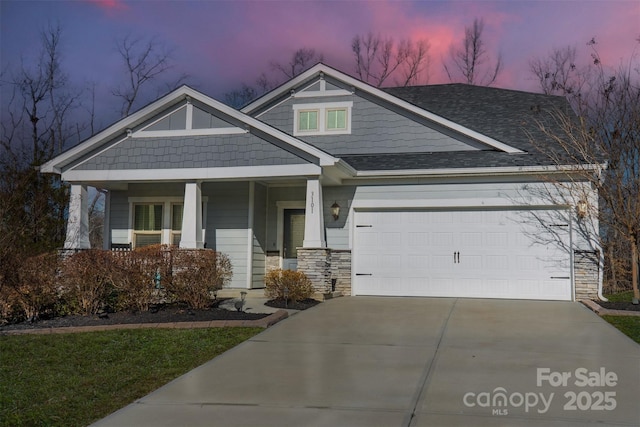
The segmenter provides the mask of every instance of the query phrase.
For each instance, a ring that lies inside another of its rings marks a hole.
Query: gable
[[[144,138],[129,137],[104,151],[74,166],[74,170],[110,170],[210,168],[304,164],[309,162],[250,133],[243,134],[187,136]]]
[[[256,116],[260,120],[335,156],[384,153],[412,153],[458,151],[472,151],[490,148],[469,137],[389,104],[378,98],[359,91],[355,92],[339,86],[339,82],[328,77],[318,79],[294,90],[292,94]],[[348,131],[305,134],[304,132],[295,133],[298,128],[295,122],[299,111],[315,110],[321,121],[332,106],[348,106]]]

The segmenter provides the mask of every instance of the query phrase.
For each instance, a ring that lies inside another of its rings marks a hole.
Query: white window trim
[[[172,210],[171,206],[174,204],[180,204],[184,205],[184,197],[128,197],[129,208],[128,239],[135,249],[135,242],[134,238],[135,234],[134,225],[134,206],[140,204],[163,204],[163,214],[161,234],[161,244],[172,244],[172,234],[171,220]],[[208,196],[202,196],[203,212],[202,224],[203,230],[203,241],[205,241],[206,223],[208,203]],[[153,233],[158,233],[154,231]]]
[[[294,136],[325,135],[336,135],[351,134],[351,122],[353,102],[351,101],[347,101],[343,102],[321,103],[295,104],[292,106],[294,114],[293,133]],[[335,110],[338,109],[346,109],[346,128],[340,129],[327,129],[326,119],[328,110]],[[318,130],[306,131],[299,130],[299,113],[305,111],[312,111],[314,110],[318,111]]]

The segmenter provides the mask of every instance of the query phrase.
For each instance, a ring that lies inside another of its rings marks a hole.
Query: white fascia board
[[[153,114],[182,99],[188,88],[186,85],[181,87],[146,106],[127,117],[117,122],[74,147],[55,157],[41,166],[41,172],[46,173],[60,173],[60,164],[79,156],[90,150],[96,145],[114,137],[132,127],[140,121]]]
[[[208,168],[164,169],[140,169],[118,170],[70,170],[62,173],[62,180],[70,182],[123,181],[131,182],[140,181],[160,181],[193,180],[250,179],[272,179],[305,176],[320,176],[323,170],[320,166],[312,164],[300,164],[298,165],[251,166],[234,167]]]
[[[597,170],[599,165],[552,165],[548,166],[526,166],[504,167],[480,168],[460,168],[432,169],[426,170],[422,169],[410,170],[381,170],[357,171],[355,176],[361,178],[396,177],[416,177],[420,176],[439,177],[470,176],[487,176],[528,174],[537,173],[543,173],[547,174],[552,173],[568,173],[589,170]]]
[[[522,154],[524,151],[508,145],[437,115],[403,100],[361,81],[329,67],[321,63],[319,63],[305,72],[292,79],[278,88],[274,90],[243,108],[241,111],[248,114],[258,107],[271,101],[282,94],[287,92],[301,83],[319,73],[323,73],[359,90],[369,93],[384,100],[436,123],[453,130],[501,151],[513,154]]]
[[[338,159],[308,144],[237,110],[199,92],[185,85],[168,94],[129,116],[117,122],[111,126],[42,165],[40,170],[44,173],[61,173],[59,165],[80,156],[94,148],[94,146],[123,133],[159,111],[187,97],[195,99],[254,128],[258,129],[290,145],[319,159],[320,165],[327,166],[335,164]]]
[[[144,131],[140,131],[133,133],[132,138],[151,138],[164,137],[187,136],[199,136],[222,135],[230,135],[245,134],[250,131],[236,127],[227,127],[223,128],[188,129],[174,130]]]

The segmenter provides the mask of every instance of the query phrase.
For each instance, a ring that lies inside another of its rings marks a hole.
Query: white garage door
[[[569,252],[553,244],[533,243],[540,234],[539,226],[531,225],[530,211],[461,210],[457,211],[408,211],[356,212],[353,254],[354,295],[423,296],[565,300],[572,300]],[[569,226],[561,221],[553,222],[557,216],[550,211],[535,211],[538,218],[549,218],[549,226],[566,244],[569,240]]]

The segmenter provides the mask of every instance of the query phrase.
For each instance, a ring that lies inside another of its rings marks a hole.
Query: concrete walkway
[[[349,297],[332,300],[293,316],[95,424],[99,426],[500,426],[582,426],[592,424],[630,426],[640,425],[640,347],[579,303],[458,299]]]

